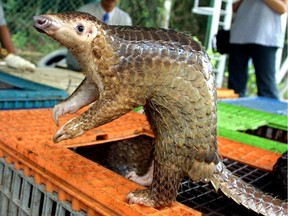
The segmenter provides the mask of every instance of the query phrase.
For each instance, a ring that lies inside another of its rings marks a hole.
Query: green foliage
[[[76,10],[85,3],[98,1],[100,0],[82,0],[78,1],[64,0],[37,0],[33,1],[29,0],[4,0],[2,1],[8,25],[11,32],[13,43],[18,52],[25,51],[30,51],[34,53],[41,53],[45,55],[60,48],[60,45],[56,42],[42,34],[39,34],[32,26],[32,18],[34,14],[51,13]],[[169,28],[192,35],[194,35],[194,39],[203,44],[205,40],[206,34],[207,24],[209,20],[208,16],[198,15],[191,12],[195,1],[187,0],[172,0],[172,7],[169,24]],[[165,0],[139,0],[135,1],[125,0],[119,0],[118,6],[125,11],[132,17],[133,25],[151,27],[157,27],[161,26],[161,19],[163,19],[165,11],[164,6]],[[249,80],[247,86],[248,95],[255,95],[257,91],[255,80],[254,70],[252,66],[249,70]],[[284,51],[283,49],[283,60],[287,55],[287,48],[288,40],[286,36]],[[209,0],[201,0],[201,6],[209,6],[211,1]],[[228,76],[228,72],[226,68],[224,75],[224,86]],[[216,56],[211,50],[206,51],[211,56]],[[217,61],[212,58],[212,64],[216,67]]]
[[[153,27],[151,26],[157,27],[156,22],[157,24],[157,15],[163,6],[163,0],[149,1],[145,0],[137,1],[124,0],[120,0],[119,7],[125,11],[130,15],[132,19],[133,25],[140,26]]]
[[[34,0],[36,1],[24,0],[20,1],[16,0],[3,0],[3,4],[5,15],[12,37],[15,47],[19,52],[23,51],[40,52],[44,55],[60,47],[58,44],[44,35],[40,34],[34,30],[32,20],[33,14],[52,13],[77,10],[83,4],[92,1],[90,0],[75,1],[67,0]],[[170,28],[179,31],[193,35],[197,35],[200,41],[204,41],[206,21],[205,16],[194,15],[191,11],[194,2],[189,0],[178,1],[172,0],[172,8],[170,20]],[[131,17],[134,25],[152,27],[159,27],[163,18],[163,13],[165,12],[164,5],[165,0],[154,0],[156,1],[144,0],[133,1],[127,0],[120,0],[118,6],[128,13]],[[202,0],[205,2],[210,2],[207,0]]]
[[[170,17],[169,28],[178,31],[193,35],[196,35],[202,43],[204,42],[207,22],[207,17],[195,14],[191,11],[193,7],[193,1],[189,0],[183,0],[179,1],[173,0],[172,3],[172,8]],[[157,0],[153,1],[147,0],[136,1],[124,0],[120,0],[119,7],[126,11],[131,17],[133,21],[133,25],[136,25],[150,27],[159,27],[161,22],[158,20],[163,18],[164,8],[164,0]],[[201,0],[201,3],[206,4],[210,2],[209,0]]]
[[[23,33],[19,32],[14,33],[16,34],[12,34],[11,38],[12,38],[13,45],[19,49],[25,49],[28,39],[27,36],[23,35]]]
[[[80,1],[56,0],[35,0],[37,1],[24,0],[20,1],[16,0],[1,1],[5,12],[5,16],[11,35],[12,40],[17,52],[26,51],[41,53],[44,55],[49,53],[59,48],[59,44],[46,36],[37,32],[33,27],[33,15],[45,13],[53,13],[67,11],[71,11],[75,10],[84,4],[84,0]]]

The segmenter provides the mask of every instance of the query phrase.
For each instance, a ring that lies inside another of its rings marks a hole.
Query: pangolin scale
[[[154,166],[152,183],[148,189],[131,192],[127,197],[128,202],[157,207],[169,205],[175,198],[182,178],[187,175],[194,181],[211,181],[216,189],[220,188],[225,194],[244,206],[264,215],[287,215],[287,203],[283,202],[263,193],[248,185],[230,173],[221,161],[217,150],[216,135],[216,90],[214,84],[214,76],[209,58],[200,45],[189,36],[170,30],[138,27],[112,26],[104,24],[91,15],[80,12],[59,13],[34,16],[34,27],[39,31],[51,37],[67,48],[76,57],[86,77],[73,94],[64,101],[54,107],[53,112],[54,120],[58,126],[58,117],[67,113],[73,113],[85,106],[91,104],[89,109],[77,117],[69,121],[57,131],[54,137],[54,142],[59,142],[65,139],[70,139],[81,135],[87,131],[111,121],[139,106],[143,106],[155,136],[155,147],[153,161]]]

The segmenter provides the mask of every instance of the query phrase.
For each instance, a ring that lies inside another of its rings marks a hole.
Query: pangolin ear
[[[96,37],[97,33],[97,28],[93,26],[91,26],[87,29],[86,36],[88,38],[92,38]]]

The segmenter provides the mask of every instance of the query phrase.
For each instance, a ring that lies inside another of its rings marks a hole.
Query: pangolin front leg
[[[123,95],[119,94],[114,97],[115,93],[106,97],[102,97],[98,100],[87,110],[83,113],[77,117],[70,120],[56,132],[52,140],[56,143],[66,139],[70,139],[74,138],[83,134],[87,131],[93,128],[104,124],[110,121],[119,117],[134,108],[134,106],[130,104],[123,101]]]
[[[57,126],[59,126],[58,120],[59,116],[63,115],[67,113],[71,113],[71,114],[76,112],[83,107],[93,102],[97,99],[99,98],[99,91],[97,86],[90,79],[86,77],[71,95],[66,99],[60,103],[55,106],[54,105],[52,116],[53,114],[53,119]]]
[[[140,176],[135,172],[137,171],[132,171],[128,173],[125,177],[126,178],[130,180],[132,180],[132,181],[144,186],[150,186],[152,182],[153,178],[154,162],[153,160],[152,163],[148,170],[146,174],[142,176]]]

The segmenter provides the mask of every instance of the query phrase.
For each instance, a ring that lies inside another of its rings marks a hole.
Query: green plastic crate
[[[282,153],[288,150],[288,145],[282,142],[275,141],[267,138],[245,133],[245,131],[252,130],[256,130],[261,127],[266,126],[272,129],[284,131],[287,138],[287,116],[274,114],[252,109],[225,103],[221,102],[218,102],[218,135],[223,137],[243,143],[269,150],[280,153]]]

